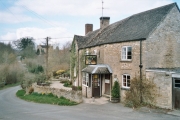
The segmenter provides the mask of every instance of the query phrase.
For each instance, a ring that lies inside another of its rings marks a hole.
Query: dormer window
[[[121,60],[125,60],[130,61],[132,58],[132,47],[130,46],[124,46],[122,47],[121,56]]]

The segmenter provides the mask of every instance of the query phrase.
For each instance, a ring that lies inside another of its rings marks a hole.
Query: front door
[[[105,94],[110,95],[110,74],[105,74]]]
[[[173,81],[173,98],[174,108],[176,109],[180,109],[180,78],[174,78]]]
[[[95,97],[100,97],[100,80],[99,75],[93,75],[92,78],[92,96]]]

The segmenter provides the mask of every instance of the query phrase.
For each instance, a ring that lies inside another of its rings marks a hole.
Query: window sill
[[[84,87],[89,87],[87,85],[83,84]]]
[[[122,87],[121,90],[130,90],[130,88],[128,88]]]
[[[120,62],[132,62],[132,58],[131,60],[120,60]]]

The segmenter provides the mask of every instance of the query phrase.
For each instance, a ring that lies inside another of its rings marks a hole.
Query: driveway
[[[16,97],[15,94],[20,87],[18,86],[19,87],[14,87],[2,90],[0,90],[0,120],[180,120],[180,118],[176,116],[169,115],[160,113],[145,112],[135,111],[129,108],[123,107],[123,105],[119,103],[117,104],[110,103],[102,104],[98,104],[83,103],[76,106],[60,106],[43,104],[39,104],[31,102],[24,101]]]

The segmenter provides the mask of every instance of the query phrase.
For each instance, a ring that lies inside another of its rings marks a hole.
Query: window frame
[[[89,87],[89,80],[90,76],[89,78],[89,73],[83,72],[83,82],[82,82],[85,87]]]
[[[129,84],[130,84],[131,78],[130,74],[123,74],[122,77],[122,88],[125,88],[130,89],[130,85],[128,87],[128,80],[129,80]],[[126,77],[125,81],[126,85],[124,85],[124,76],[126,76]],[[127,79],[128,75],[130,78],[130,79]]]
[[[124,61],[132,61],[132,51],[132,46],[123,46],[121,50],[121,60]],[[131,51],[129,52],[131,53],[129,56],[128,53],[129,47]],[[127,58],[130,56],[131,58],[131,59]],[[124,50],[125,48],[125,52]]]

